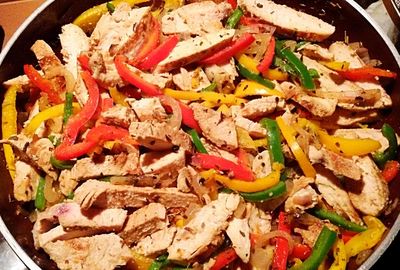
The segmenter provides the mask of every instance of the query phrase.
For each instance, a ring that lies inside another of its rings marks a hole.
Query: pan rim
[[[0,231],[8,244],[16,255],[27,268],[31,270],[42,270],[22,248],[15,239],[8,229],[0,214]],[[367,270],[371,268],[388,248],[400,230],[400,213],[390,230],[383,241],[381,242],[379,246],[373,253],[357,270]],[[399,68],[400,68],[400,55],[393,43],[376,22],[360,5],[353,0],[344,0],[350,5],[367,20],[370,25],[374,28],[385,42],[394,58]],[[36,17],[51,4],[57,0],[47,0],[37,8],[18,28],[7,43],[0,54],[0,65],[3,63],[4,59],[14,44],[21,34]]]

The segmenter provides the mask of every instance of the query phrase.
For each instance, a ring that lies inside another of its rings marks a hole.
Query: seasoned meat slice
[[[154,233],[140,240],[134,248],[139,254],[143,254],[144,256],[157,255],[162,253],[166,251],[169,246],[171,245],[173,240],[176,233],[176,227],[168,227],[170,228],[165,228]]]
[[[354,82],[341,78],[337,72],[329,69],[320,63],[305,56],[303,56],[303,62],[309,69],[314,67],[319,73],[318,81],[321,88],[316,90],[317,95],[324,98],[334,98],[338,100],[338,106],[350,110],[361,111],[384,108],[383,103],[379,100],[383,97],[381,91],[376,89],[371,89],[367,90],[361,87]]]
[[[336,106],[338,102],[337,99],[331,98],[323,98],[309,95],[303,91],[301,87],[299,87],[292,83],[288,82],[284,82],[280,85],[282,89],[285,94],[286,98],[290,98],[299,104],[310,112],[314,115],[318,117],[326,117],[330,116],[335,112]]]
[[[102,121],[106,124],[119,126],[124,128],[128,128],[131,122],[136,121],[137,121],[137,118],[135,114],[132,109],[129,108],[118,104],[115,105],[106,111],[102,111],[101,116],[103,120]]]
[[[161,103],[159,98],[143,98],[139,100],[129,99],[126,100],[134,111],[138,118],[140,122],[149,121],[156,121],[160,122],[165,121],[168,117],[168,116],[164,108]]]
[[[327,38],[334,33],[335,27],[314,16],[304,13],[283,5],[277,4],[272,1],[266,0],[239,0],[238,3],[243,9],[273,25],[277,27],[278,33],[302,39],[316,41],[321,41]]]
[[[233,194],[219,194],[218,199],[202,207],[194,216],[183,228],[179,228],[172,244],[168,249],[169,259],[181,261],[189,260],[195,257],[205,251],[207,247],[213,240],[217,236],[227,227],[227,221],[232,215],[238,206],[240,201],[240,196]]]
[[[311,145],[310,144],[308,156],[313,164],[318,163],[323,164],[326,168],[330,170],[336,174],[348,177],[354,180],[361,180],[361,171],[357,164],[356,164],[354,160],[342,156],[324,148],[318,149]]]
[[[197,103],[193,103],[189,106],[194,110],[194,116],[203,132],[205,137],[212,142],[218,146],[229,151],[237,148],[238,146],[237,135],[234,122],[231,118],[222,116],[222,113],[205,107]]]
[[[57,210],[57,214],[58,220],[60,224],[63,228],[72,229],[84,229],[89,228],[108,232],[115,231],[117,232],[121,230],[125,222],[127,215],[127,211],[122,209],[102,209],[100,210],[96,209],[82,210],[77,203],[71,202],[73,203],[66,203],[60,204]]]
[[[359,68],[365,66],[365,64],[359,56],[357,55],[356,51],[351,48],[343,42],[336,42],[330,45],[329,50],[333,55],[335,61],[345,61],[350,63],[350,68]],[[370,81],[355,82],[358,86],[367,91],[379,90],[381,96],[372,107],[375,108],[384,108],[392,106],[392,101],[390,97],[381,85],[378,80],[374,80]]]
[[[265,150],[261,152],[257,154],[257,155],[254,159],[252,165],[252,170],[257,178],[261,178],[265,177],[272,172],[272,169],[270,155],[268,150]]]
[[[264,97],[252,100],[248,102],[241,108],[240,113],[243,117],[250,119],[258,119],[258,118],[266,116],[276,111],[277,110],[282,110],[285,106],[285,100],[279,97],[275,96],[267,96],[269,97]]]
[[[110,234],[96,235],[95,236],[71,239],[71,240],[51,242],[47,243],[43,248],[49,255],[52,260],[56,262],[57,266],[62,270],[83,270],[87,269],[98,270],[105,270],[114,269],[118,266],[122,266],[126,264],[131,257],[130,249],[125,245],[120,237],[112,233]]]
[[[210,85],[210,82],[203,70],[203,69],[199,67],[194,70],[189,71],[184,68],[180,68],[180,72],[174,75],[173,76],[173,81],[176,86],[178,86],[179,89],[187,91],[189,90],[192,91],[199,91],[206,87]]]
[[[236,126],[246,130],[250,135],[251,136],[257,138],[265,138],[266,134],[266,129],[262,127],[260,123],[256,122],[253,121],[246,118],[241,115],[241,111],[240,106],[231,106],[231,109],[232,117]]]
[[[355,161],[357,165],[361,170],[362,176],[362,181],[354,182],[347,181],[345,187],[349,194],[350,199],[354,207],[366,215],[377,216],[384,210],[387,205],[389,198],[389,191],[388,186],[382,176],[380,171],[373,161],[368,155],[364,157],[357,157]]]
[[[179,207],[185,208],[192,204],[201,204],[198,198],[193,194],[180,192],[175,188],[166,188],[156,189],[148,187],[136,187],[125,185],[115,185],[105,182],[93,180],[88,180],[75,190],[75,195],[74,200],[81,205],[82,209],[87,209],[93,206],[101,208],[127,208],[125,207],[140,208],[152,202],[157,202],[163,204],[167,209]]]
[[[27,153],[30,158],[47,174],[54,179],[57,179],[58,175],[58,174],[55,168],[51,165],[50,160],[51,157],[54,150],[54,146],[49,139],[45,138],[42,138],[38,140],[31,143],[27,149]]]
[[[234,59],[232,58],[230,61],[224,64],[217,65],[213,64],[213,65],[206,66],[205,71],[206,74],[209,80],[217,83],[218,91],[227,93],[231,92],[235,87],[234,83],[235,79],[238,75],[236,68]]]
[[[362,224],[362,221],[357,212],[354,208],[350,200],[348,193],[344,189],[337,178],[333,174],[327,170],[322,168],[318,168],[315,182],[319,191],[326,202],[332,207],[334,211],[340,215],[347,216],[350,220],[359,224]]]
[[[303,55],[313,59],[327,61],[333,61],[333,54],[326,48],[324,48],[316,44],[307,43],[299,49]]]
[[[249,216],[249,221],[248,219],[250,230],[251,232],[255,234],[265,234],[271,231],[271,215],[258,208],[258,207],[253,204],[249,203],[247,203],[246,208],[246,210]]]
[[[179,170],[185,167],[186,160],[185,157],[185,152],[182,148],[177,152],[149,152],[145,153],[140,156],[140,166],[144,174],[154,174],[160,177],[167,176],[176,179]]]
[[[111,51],[114,53],[128,42],[130,37],[133,36],[138,24],[149,10],[149,7],[145,7],[136,9],[131,9],[128,4],[123,3],[118,5],[112,14],[107,13],[101,17],[92,33],[90,37],[90,44],[93,50],[100,50],[106,52]]]
[[[181,130],[176,130],[165,122],[152,122],[132,122],[130,126],[129,131],[132,137],[142,145],[152,150],[160,151],[167,150],[171,149],[173,146],[177,146],[181,147],[190,153],[192,150],[192,143],[189,135],[180,129]]]
[[[32,45],[31,49],[35,55],[38,61],[41,68],[45,74],[55,67],[63,67],[62,63],[61,62],[55,54],[52,48],[43,40],[38,40]]]
[[[130,215],[129,214],[128,220],[125,227],[119,234],[126,244],[129,246],[135,243],[157,231],[163,229],[167,227],[166,216],[166,209],[162,204],[158,203],[151,203],[137,210]]]
[[[352,111],[340,108],[337,108],[334,114],[328,117],[318,118],[318,120],[322,120],[321,125],[323,128],[332,129],[336,129],[340,127],[351,127],[358,126],[359,123],[368,123],[378,119],[378,114],[376,110],[363,111],[361,112]]]
[[[231,6],[227,2],[222,2],[218,4],[212,1],[202,1],[185,5],[173,11],[162,17],[162,30],[165,35],[175,34],[179,34],[184,37],[189,37],[192,35],[202,35],[206,33],[213,33],[224,28],[221,22],[224,18],[228,17],[232,10]]]
[[[169,56],[159,63],[156,69],[157,72],[167,72],[176,68],[181,67],[186,65],[197,61],[208,55],[211,55],[217,51],[223,48],[230,43],[234,35],[235,31],[231,29],[229,30],[222,30],[204,35],[205,36],[191,38],[187,40],[181,41],[179,42],[169,55]]]
[[[38,218],[34,226],[33,232],[36,248],[43,247],[46,243],[58,240],[64,240],[101,233],[110,232],[116,232],[121,231],[127,216],[127,211],[122,209],[90,209],[85,211],[81,210],[78,204],[72,202],[70,203],[61,203],[53,206],[38,215]],[[52,227],[57,224],[61,224],[53,229]]]
[[[13,188],[14,190],[13,195],[14,193],[14,198],[18,201],[29,201],[33,200],[36,196],[36,192],[39,181],[40,176],[33,167],[23,161],[17,160],[15,164],[16,171],[15,176]]]
[[[128,154],[126,153],[121,153],[117,155],[108,155],[104,157],[104,161],[98,162],[90,158],[83,158],[78,160],[71,170],[71,178],[78,180],[88,179],[92,178],[96,178],[104,176],[125,175],[138,173],[139,169],[139,152],[137,149],[136,151]]]
[[[305,188],[301,188],[301,189],[295,192],[288,197],[285,202],[285,210],[286,212],[297,213],[301,213],[308,209],[310,209],[316,206],[318,202],[318,195],[314,189],[310,186],[306,186]]]
[[[88,99],[88,92],[86,87],[79,73],[81,69],[77,59],[81,53],[89,50],[89,39],[80,27],[76,25],[72,24],[67,24],[61,27],[62,32],[59,36],[62,48],[61,51],[65,63],[65,67],[72,75],[75,78],[76,82],[74,90],[74,94],[81,105],[85,104]]]
[[[250,230],[247,217],[242,219],[234,217],[229,223],[228,228],[227,226],[226,232],[229,238],[232,242],[232,246],[239,257],[244,263],[248,263],[250,258],[250,249],[251,245],[250,240]]]

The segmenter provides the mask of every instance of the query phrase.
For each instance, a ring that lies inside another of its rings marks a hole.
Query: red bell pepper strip
[[[232,9],[236,9],[237,5],[237,1],[235,0],[227,0],[227,1],[232,7]]]
[[[202,153],[196,153],[192,158],[192,164],[206,170],[210,169],[214,169],[222,171],[227,171],[232,172],[233,176],[238,179],[245,181],[254,181],[254,176],[251,170],[221,157],[206,154]]]
[[[129,136],[129,132],[125,129],[113,126],[105,125],[99,125],[99,126],[92,128],[88,133],[84,141],[70,146],[60,147],[63,151],[57,155],[62,159],[59,160],[68,160],[73,159],[86,154],[94,149],[97,145],[103,141],[116,140],[121,140]]]
[[[141,70],[150,70],[167,57],[176,46],[179,41],[179,36],[175,35],[170,37],[160,45],[154,50],[148,54],[148,55],[142,62],[139,66]]]
[[[69,146],[73,145],[76,139],[81,128],[92,118],[96,111],[98,106],[100,96],[99,95],[99,89],[97,84],[88,71],[83,71],[81,74],[83,80],[86,85],[89,94],[89,98],[87,102],[79,113],[69,119],[65,128],[62,143],[55,149],[54,154],[56,159],[61,160],[69,160],[63,158],[64,153]]]
[[[275,39],[272,35],[268,46],[263,59],[259,65],[257,66],[257,70],[261,73],[266,72],[270,67],[273,61],[273,60],[275,53]]]
[[[382,175],[386,182],[388,183],[392,181],[398,174],[400,169],[400,164],[398,161],[390,160],[391,161],[387,161],[382,172]]]
[[[219,253],[215,259],[216,260],[214,264],[210,269],[211,270],[219,270],[230,264],[232,262],[238,257],[234,249],[233,248],[229,248]]]
[[[266,22],[261,19],[256,17],[242,16],[240,19],[240,24],[248,26],[255,25],[264,25],[265,23]]]
[[[272,269],[275,270],[286,270],[288,256],[289,254],[289,249],[288,240],[284,238],[280,237],[276,237],[276,244],[275,255],[273,260]],[[278,219],[278,230],[280,230],[285,232],[290,233],[290,227],[287,223],[285,219],[285,215],[284,212],[280,212]]]
[[[63,102],[59,95],[55,90],[52,85],[50,81],[42,77],[38,71],[31,65],[30,65],[25,64],[23,68],[24,68],[24,72],[35,87],[39,88],[41,92],[47,94],[48,98],[51,103],[58,104]]]
[[[200,61],[200,63],[205,65],[220,64],[227,62],[232,57],[240,52],[244,50],[253,43],[255,39],[254,36],[248,33],[244,33],[240,38],[235,41],[231,45],[211,56],[204,59]]]
[[[297,258],[303,261],[307,259],[311,254],[312,250],[308,245],[302,244],[295,244],[292,251],[291,256],[293,258]]]
[[[122,79],[126,81],[140,89],[141,89],[142,92],[148,96],[158,96],[162,95],[162,93],[160,89],[156,86],[147,82],[144,80],[137,74],[130,70],[126,63],[126,57],[122,55],[117,55],[119,56],[116,56],[114,61],[117,70]]]
[[[345,243],[346,243],[353,237],[357,234],[358,234],[358,232],[348,231],[347,230],[341,233],[341,237],[344,242]]]
[[[92,72],[89,62],[89,58],[88,55],[84,54],[80,54],[77,59],[82,69],[85,70],[89,71],[91,74]]]
[[[158,46],[160,39],[161,32],[161,28],[160,24],[157,19],[155,19],[152,15],[151,26],[151,31],[147,37],[145,41],[141,46],[138,52],[135,56],[135,58],[129,63],[135,66],[136,66],[150,53]]]
[[[182,116],[182,120],[183,124],[193,129],[194,129],[200,134],[202,133],[201,128],[200,128],[198,123],[194,117],[194,113],[192,109],[187,105],[183,103],[178,101],[178,103],[180,107]]]
[[[375,76],[381,77],[394,78],[394,80],[397,76],[398,75],[394,72],[388,71],[383,69],[372,67],[363,67],[359,68],[356,68],[348,69],[344,71],[340,71],[339,74],[346,79],[354,81],[363,80],[370,80],[374,79]]]

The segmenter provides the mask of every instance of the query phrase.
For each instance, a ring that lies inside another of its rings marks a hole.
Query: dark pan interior
[[[319,17],[336,26],[336,32],[328,42],[335,40],[343,40],[346,32],[351,41],[361,41],[369,50],[371,57],[379,59],[384,63],[382,67],[387,68],[400,74],[400,69],[385,42],[378,33],[363,16],[344,0],[327,1],[323,0],[274,0],[279,3],[283,3]],[[58,35],[62,25],[72,21],[81,12],[94,5],[105,1],[91,0],[80,1],[68,0],[57,0],[47,7],[22,33],[11,48],[0,67],[0,83],[23,73],[22,66],[26,63],[36,63],[34,57],[28,48],[38,39],[44,39],[54,48],[59,47]],[[28,209],[29,205],[21,205],[12,200],[12,183],[6,168],[3,154],[0,154],[0,174],[2,178],[0,192],[0,214],[8,228],[16,240],[33,260],[43,269],[56,269],[55,264],[49,260],[47,255],[34,249],[31,231],[32,225],[23,209]],[[384,86],[391,95],[394,103],[393,110],[382,113],[381,123],[376,123],[378,127],[384,122],[389,122],[399,134],[400,122],[398,117],[400,113],[400,79],[395,82],[384,82]],[[392,181],[390,188],[392,199],[400,197],[400,179]],[[399,205],[390,215],[383,217],[385,224],[390,227],[396,219],[400,211]],[[0,89],[0,100],[3,100],[4,89]],[[355,269],[355,264],[350,268]]]

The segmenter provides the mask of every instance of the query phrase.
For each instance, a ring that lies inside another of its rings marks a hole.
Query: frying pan
[[[70,22],[83,11],[92,6],[101,3],[105,0],[87,0],[83,1],[65,0],[48,0],[33,13],[21,26],[13,36],[0,55],[0,83],[23,73],[22,66],[26,63],[36,63],[34,57],[28,48],[38,39],[44,39],[54,48],[59,47],[58,35],[61,31],[61,26]],[[335,40],[344,40],[344,36],[348,35],[351,41],[361,41],[369,50],[371,57],[379,59],[384,63],[382,68],[387,68],[400,74],[400,56],[391,42],[378,26],[358,4],[351,0],[334,0],[330,1],[324,0],[275,0],[276,2],[285,4],[319,17],[336,26],[336,33],[326,42],[331,42]],[[12,199],[12,182],[7,171],[4,158],[1,153],[0,158],[0,173],[1,177],[0,196],[0,230],[11,247],[29,269],[56,269],[55,265],[44,252],[35,250],[31,233],[32,225],[28,218],[27,213],[33,209],[31,204],[21,204]],[[361,270],[370,269],[377,260],[386,250],[400,229],[400,204],[398,204],[391,213],[381,218],[390,229],[383,240],[373,253],[358,269]],[[381,123],[376,124],[378,128],[384,121],[391,124],[399,134],[400,122],[398,117],[400,113],[400,78],[395,81],[383,81],[384,86],[391,95],[394,104],[393,109],[382,114]],[[400,196],[400,179],[395,179],[390,185],[391,192],[390,197],[392,201],[396,201]],[[354,262],[350,262],[349,269],[356,269],[357,267]],[[3,99],[4,89],[0,89],[0,100]]]

